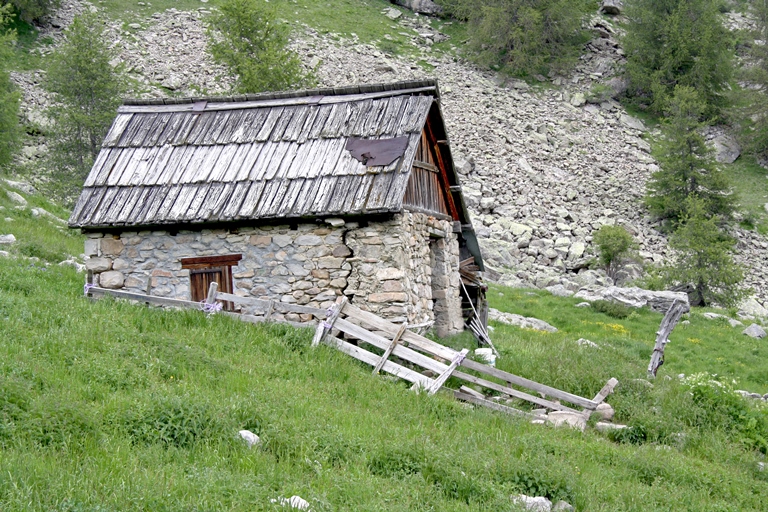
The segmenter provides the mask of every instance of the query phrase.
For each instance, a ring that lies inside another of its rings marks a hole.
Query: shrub
[[[627,230],[621,226],[616,226],[602,225],[594,237],[594,241],[597,246],[599,254],[599,262],[610,278],[615,279],[620,269],[632,259],[632,254],[637,244]]]
[[[212,406],[188,396],[157,398],[126,411],[121,421],[124,428],[135,443],[152,444],[159,444],[170,447],[188,448],[202,441],[218,437],[227,432],[234,432],[234,425],[230,427]]]
[[[60,0],[8,0],[8,3],[13,6],[19,15],[20,19],[28,23],[40,23],[54,10],[60,6]]]
[[[623,319],[629,317],[632,312],[632,309],[621,304],[609,301],[602,300],[598,300],[591,303],[591,306],[593,310],[603,313],[614,318]]]
[[[20,104],[20,95],[11,80],[7,67],[13,60],[12,45],[16,38],[15,31],[5,29],[5,25],[10,21],[10,7],[0,5],[0,168],[10,162],[19,145],[19,137],[20,133],[18,113]]]

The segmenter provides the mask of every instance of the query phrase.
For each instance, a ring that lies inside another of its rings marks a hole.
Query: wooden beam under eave
[[[435,153],[440,180],[443,186],[443,190],[446,197],[446,201],[453,220],[460,220],[460,218],[453,196],[450,190],[451,185],[448,176],[445,164],[440,147],[440,146],[436,140],[431,125],[431,116],[428,116],[427,121],[425,125],[425,129],[432,148]]]

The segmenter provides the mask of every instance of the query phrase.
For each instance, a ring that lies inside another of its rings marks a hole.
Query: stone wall
[[[94,272],[95,284],[105,288],[122,289],[155,295],[189,300],[191,296],[189,270],[182,269],[181,258],[242,254],[242,260],[232,268],[234,295],[275,300],[326,309],[341,295],[346,295],[352,303],[394,321],[416,323],[437,320],[435,326],[440,335],[457,333],[463,328],[459,290],[459,254],[457,238],[449,221],[436,220],[423,214],[405,212],[385,221],[363,224],[330,218],[327,224],[300,224],[293,229],[286,225],[224,229],[184,230],[173,233],[166,231],[125,232],[118,234],[89,233],[85,245],[86,267]],[[311,316],[290,314],[283,318],[293,321],[309,321]]]

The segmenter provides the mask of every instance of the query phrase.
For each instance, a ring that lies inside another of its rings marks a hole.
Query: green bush
[[[20,133],[19,117],[20,95],[10,78],[8,69],[13,59],[12,45],[16,39],[16,32],[12,30],[6,30],[6,25],[10,20],[10,11],[9,6],[0,6],[0,169],[11,161],[14,154],[19,147]]]
[[[216,410],[213,406],[189,396],[174,396],[170,397],[157,397],[148,403],[138,404],[125,412],[120,421],[127,433],[134,442],[140,444],[160,444],[168,447],[189,448],[200,442],[220,437],[234,432],[234,425],[230,425],[223,417],[221,411]]]
[[[60,6],[61,0],[4,0],[4,2],[12,5],[19,15],[20,19],[28,23],[40,23],[54,10]]]
[[[599,262],[610,278],[616,278],[618,273],[624,265],[631,261],[633,252],[637,245],[629,232],[623,226],[618,226],[602,225],[594,236],[594,242],[597,246],[599,254]]]
[[[592,310],[603,313],[614,318],[623,319],[629,317],[633,310],[631,308],[618,303],[602,300],[598,300],[591,303]]]

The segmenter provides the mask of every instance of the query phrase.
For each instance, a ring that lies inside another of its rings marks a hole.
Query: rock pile
[[[640,245],[639,255],[647,262],[661,263],[671,255],[664,236],[659,233],[641,203],[645,182],[660,167],[651,155],[645,126],[610,98],[625,87],[620,75],[625,60],[616,36],[617,30],[607,19],[596,16],[590,23],[594,35],[574,72],[569,76],[538,77],[558,87],[542,87],[500,77],[452,56],[432,51],[434,41],[448,37],[431,27],[424,17],[386,10],[411,38],[416,57],[392,57],[370,44],[332,34],[322,35],[306,27],[293,45],[309,68],[316,65],[320,86],[396,81],[431,76],[440,78],[443,111],[463,189],[488,267],[501,271],[504,284],[545,287],[560,284],[572,291],[594,253],[591,236],[602,225],[624,225]],[[203,8],[188,13],[171,9],[125,27],[117,22],[108,28],[115,45],[121,47],[119,60],[143,86],[143,96],[223,94],[232,83],[217,78],[220,73],[207,54],[203,20],[209,11]],[[739,240],[737,260],[749,268],[745,285],[753,287],[761,308],[768,295],[768,239],[755,232],[734,228],[732,234]],[[13,78],[21,85],[28,111],[38,109],[40,73],[16,73]],[[620,2],[604,2],[605,9]]]

